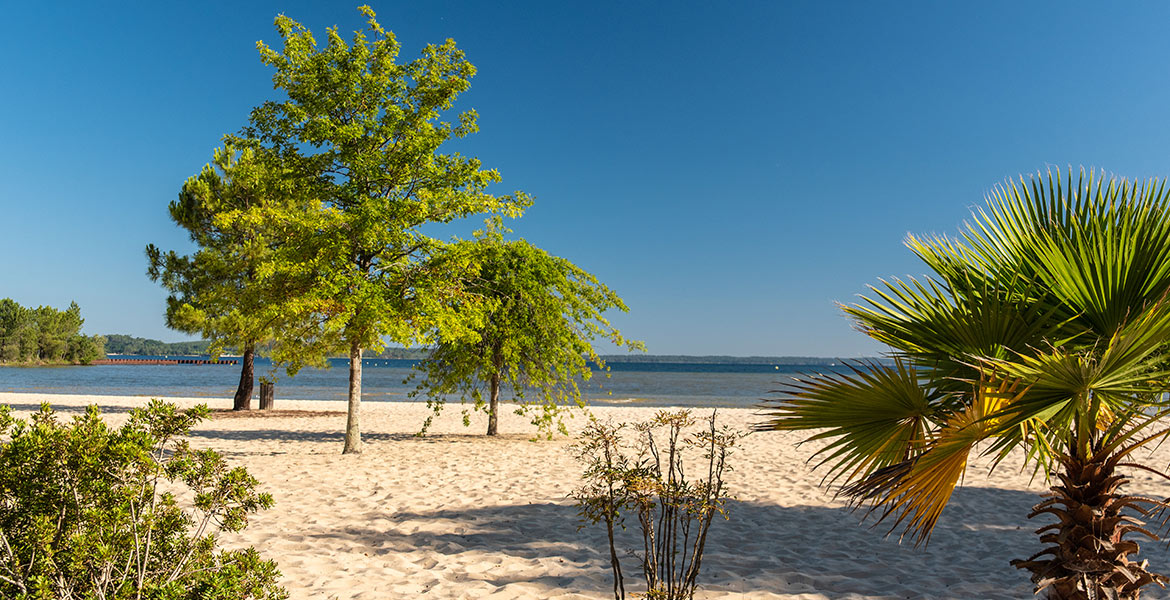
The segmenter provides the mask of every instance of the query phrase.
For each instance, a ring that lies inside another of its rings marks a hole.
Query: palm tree
[[[1131,558],[1139,549],[1131,533],[1158,539],[1138,520],[1168,506],[1165,500],[1125,495],[1126,472],[1142,470],[1170,477],[1134,459],[1134,451],[1168,437],[1170,369],[1170,192],[1163,181],[1135,182],[1070,170],[1066,177],[1050,172],[999,185],[957,237],[909,237],[906,244],[934,273],[921,279],[883,281],[857,304],[843,308],[862,331],[890,347],[892,363],[852,363],[850,372],[802,376],[785,385],[767,409],[769,418],[760,429],[817,430],[810,439],[827,440],[816,456],[829,470],[826,480],[854,501],[922,543],[927,541],[973,451],[991,455],[995,463],[1017,451],[1053,485],[1031,515],[1057,518],[1037,531],[1045,551],[1011,564],[1030,571],[1037,590],[1052,599],[1137,598],[1143,585],[1168,581]]]

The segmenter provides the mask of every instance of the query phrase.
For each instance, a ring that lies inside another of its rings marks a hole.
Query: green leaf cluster
[[[289,178],[280,165],[254,149],[227,144],[214,152],[213,162],[185,182],[177,200],[170,202],[169,209],[172,220],[187,231],[198,248],[191,256],[147,246],[148,276],[169,291],[166,312],[167,325],[175,330],[201,335],[211,342],[206,351],[215,357],[229,348],[245,351],[279,340],[289,325],[289,313],[284,307],[284,300],[296,292],[295,284],[286,278],[266,277],[276,259],[276,250],[287,238],[271,219],[256,218],[271,212],[297,210],[305,203],[294,178]]]
[[[472,324],[471,335],[440,337],[430,354],[415,367],[421,379],[411,396],[423,395],[437,415],[448,397],[455,397],[479,410],[496,410],[489,403],[504,387],[519,405],[517,413],[530,414],[534,425],[551,437],[553,428],[566,433],[560,414],[565,407],[585,406],[578,384],[591,378],[591,363],[606,370],[605,362],[592,348],[593,339],[604,338],[616,345],[640,349],[641,343],[625,339],[603,315],[609,309],[628,310],[621,298],[592,275],[563,258],[553,256],[523,240],[505,241],[497,219],[473,240],[457,242],[438,260],[462,265],[467,301],[451,306],[456,317]]]
[[[11,299],[0,299],[0,363],[36,364],[53,363],[86,364],[105,357],[104,345],[105,341],[101,336],[86,336],[79,333],[84,322],[81,316],[79,306],[74,302],[64,311],[47,306],[41,306],[37,308],[24,307]]]
[[[853,373],[804,376],[785,388],[765,427],[786,430],[821,430],[813,437],[828,440],[821,453],[833,479],[845,478],[846,490],[926,539],[978,444],[998,461],[1018,448],[1045,478],[1060,468],[1060,458],[1100,456],[1147,438],[1138,433],[1155,426],[1167,415],[1170,367],[1170,193],[1164,181],[1135,182],[1082,171],[1078,175],[1045,172],[998,186],[958,236],[909,237],[906,244],[934,273],[925,277],[880,282],[858,304],[843,307],[862,331],[889,346],[895,365],[860,364]]]
[[[257,482],[241,467],[230,468],[216,451],[192,449],[182,437],[209,411],[203,406],[181,412],[173,405],[153,400],[146,408],[134,410],[125,426],[112,430],[101,418],[96,406],[64,423],[45,405],[27,421],[12,417],[9,407],[0,405],[0,539],[0,596],[22,600],[64,598],[190,600],[282,599],[288,596],[275,582],[279,574],[273,562],[262,560],[253,549],[217,550],[216,532],[243,530],[251,513],[272,506],[270,495],[256,491]],[[189,490],[193,501],[180,501],[173,492],[180,483]]]
[[[349,347],[379,351],[387,339],[406,344],[424,341],[433,330],[446,333],[463,328],[461,323],[441,318],[448,294],[457,292],[447,273],[438,271],[428,259],[447,244],[423,231],[424,226],[487,212],[516,216],[531,202],[526,194],[494,195],[487,188],[501,179],[496,171],[482,168],[480,160],[441,150],[445,143],[477,131],[475,111],[453,114],[454,123],[444,120],[459,94],[467,89],[476,70],[452,41],[426,46],[416,60],[399,61],[400,46],[392,33],[384,30],[368,7],[362,7],[368,26],[347,41],[336,28],[330,28],[322,47],[305,27],[282,15],[275,22],[284,46],[278,50],[258,42],[262,62],[274,68],[273,83],[287,99],[268,101],[253,110],[249,124],[232,141],[259,148],[296,178],[313,202],[306,210],[273,216],[295,242],[284,244],[274,270],[308,283],[295,308],[316,318],[317,327],[306,348]],[[292,363],[307,351],[304,347],[273,355]]]

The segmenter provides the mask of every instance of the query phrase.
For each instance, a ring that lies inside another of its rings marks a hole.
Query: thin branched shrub
[[[673,412],[661,411],[648,421],[631,426],[594,420],[584,430],[581,442],[575,446],[578,459],[584,463],[583,484],[574,494],[584,527],[590,524],[604,524],[607,534],[615,600],[624,600],[626,593],[616,531],[625,528],[627,516],[636,521],[642,537],[642,548],[627,551],[639,561],[647,589],[644,597],[654,600],[689,600],[695,593],[709,530],[716,517],[728,518],[726,503],[729,497],[723,478],[728,469],[727,458],[742,434],[726,426],[717,427],[715,412],[705,421],[706,426],[698,431],[687,433],[698,422],[688,410]],[[706,469],[705,478],[693,479],[687,475],[688,464]],[[628,430],[634,431],[634,441],[627,440],[622,434]],[[701,452],[701,461],[690,458],[695,452]]]

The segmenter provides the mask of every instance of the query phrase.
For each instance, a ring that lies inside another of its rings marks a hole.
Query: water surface
[[[581,383],[582,396],[595,405],[704,406],[753,406],[777,387],[777,383],[799,373],[833,368],[800,365],[611,362],[609,375],[596,371],[591,381]],[[225,365],[98,365],[93,366],[35,367],[0,367],[0,391],[57,394],[81,394],[162,397],[166,396],[222,398],[233,396],[241,367]],[[347,393],[347,359],[332,359],[329,369],[306,368],[291,379],[281,371],[275,373],[277,398],[344,401]],[[405,401],[416,385],[403,382],[412,374],[413,360],[367,359],[363,362],[363,399],[369,401]],[[272,373],[270,361],[256,359],[256,375]]]

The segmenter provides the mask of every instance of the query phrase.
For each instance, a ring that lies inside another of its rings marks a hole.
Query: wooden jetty
[[[88,364],[95,365],[226,365],[230,366],[239,364],[237,360],[229,359],[221,359],[217,361],[213,361],[206,359],[147,359],[125,358],[109,358],[92,361]]]

